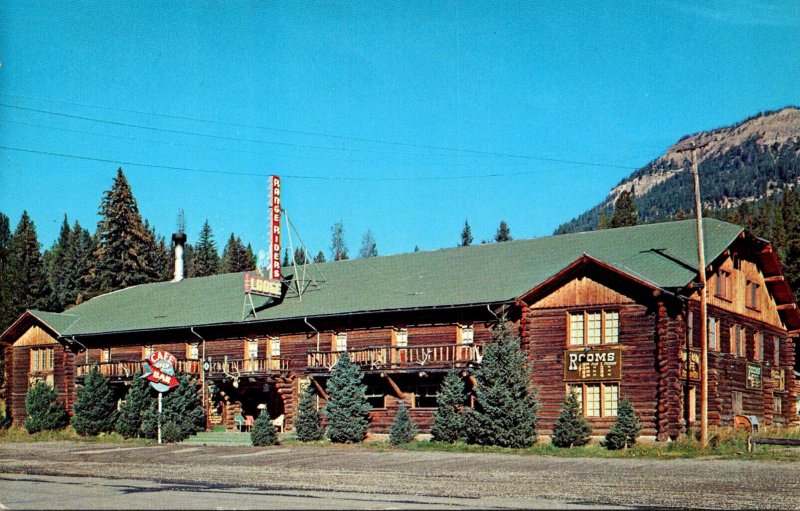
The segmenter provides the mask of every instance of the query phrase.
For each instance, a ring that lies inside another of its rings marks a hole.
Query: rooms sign
[[[621,348],[596,347],[589,350],[566,351],[564,361],[564,381],[611,380],[621,380]]]

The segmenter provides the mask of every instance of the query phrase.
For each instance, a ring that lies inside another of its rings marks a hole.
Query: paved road
[[[594,507],[625,506],[634,507],[800,509],[800,465],[785,462],[725,460],[654,460],[567,458],[510,455],[395,451],[385,452],[353,446],[221,447],[183,445],[131,447],[86,443],[59,442],[55,443],[0,444],[0,504],[10,508],[153,508],[252,508],[385,509],[430,507],[445,508]]]

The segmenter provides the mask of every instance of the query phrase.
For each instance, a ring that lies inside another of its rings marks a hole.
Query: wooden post
[[[703,229],[698,166],[696,152],[698,147],[692,147],[692,170],[694,182],[698,248],[698,268],[700,284],[700,317],[701,329],[700,394],[701,403],[700,416],[700,442],[703,447],[707,446],[708,437],[708,342],[706,270],[705,262]]]
[[[158,444],[162,444],[162,433],[161,429],[162,415],[162,392],[158,392],[158,434],[157,432],[158,437]]]

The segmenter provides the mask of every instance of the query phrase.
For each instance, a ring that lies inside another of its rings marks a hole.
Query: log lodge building
[[[25,394],[34,382],[43,380],[52,385],[69,410],[87,372],[95,365],[108,377],[121,400],[143,360],[151,351],[166,349],[178,357],[178,369],[204,380],[208,427],[223,425],[234,430],[236,415],[256,415],[265,407],[273,419],[282,415],[287,429],[292,429],[301,386],[312,385],[324,405],[326,380],[343,351],[362,368],[371,410],[371,433],[386,433],[402,400],[422,432],[429,432],[443,375],[452,367],[459,369],[469,391],[475,383],[471,373],[481,364],[482,348],[501,314],[511,320],[528,356],[532,381],[541,402],[539,431],[550,433],[568,389],[576,389],[596,436],[605,433],[614,421],[619,399],[630,398],[643,424],[642,434],[664,440],[678,437],[699,418],[699,358],[700,336],[695,221],[674,222],[320,264],[316,286],[304,282],[305,291],[298,296],[293,268],[284,268],[281,299],[244,295],[243,274],[229,274],[140,285],[99,296],[60,314],[29,310],[0,336],[5,346],[7,410],[16,425],[25,421]],[[800,313],[771,244],[730,223],[704,220],[709,304],[709,425],[731,426],[736,415],[756,416],[761,426],[798,425],[795,339],[800,328]]]

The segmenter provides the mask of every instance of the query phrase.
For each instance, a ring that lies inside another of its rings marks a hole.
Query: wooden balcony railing
[[[346,351],[350,359],[364,370],[382,370],[424,368],[444,368],[452,366],[461,366],[471,363],[480,363],[482,356],[482,346],[470,344],[451,344],[447,345],[437,345],[394,347],[390,346],[361,348]],[[336,363],[345,351],[323,351],[309,350],[307,356],[307,365],[309,369],[330,370]]]
[[[225,357],[221,360],[213,360],[210,364],[209,374],[215,375],[235,375],[260,374],[275,373],[289,370],[288,360],[277,356],[271,356],[266,358],[242,359],[234,359]]]
[[[131,378],[138,372],[143,372],[143,361],[126,360],[126,361],[107,362],[83,364],[76,364],[76,378],[83,378],[90,372],[93,367],[97,367],[101,374],[109,378]],[[176,372],[180,373],[199,374],[201,365],[200,360],[178,360],[175,367]]]

